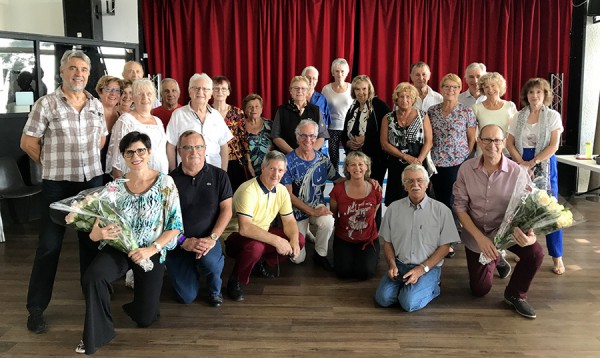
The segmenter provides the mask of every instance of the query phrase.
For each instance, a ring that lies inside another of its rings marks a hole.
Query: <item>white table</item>
[[[578,168],[589,170],[595,172],[600,173],[600,165],[596,163],[596,161],[592,159],[576,159],[575,155],[556,155],[557,160],[558,162],[577,167]],[[586,194],[600,189],[600,187],[591,189],[584,192],[574,193],[575,196]]]
[[[600,165],[596,163],[596,161],[592,159],[586,159],[582,160],[580,159],[576,159],[575,155],[556,155],[557,161],[566,164],[580,168],[589,170],[591,171],[600,173]]]

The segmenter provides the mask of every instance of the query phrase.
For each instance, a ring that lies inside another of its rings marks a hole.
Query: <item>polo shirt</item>
[[[205,237],[210,235],[215,225],[220,214],[219,206],[222,201],[232,197],[232,188],[227,173],[223,170],[207,163],[204,166],[196,176],[190,176],[184,173],[180,165],[169,174],[173,179],[178,189],[184,228],[184,234],[189,237]]]
[[[277,184],[272,190],[268,190],[260,180],[259,176],[243,183],[236,191],[233,197],[233,202],[234,210],[237,215],[243,215],[252,218],[252,223],[264,230],[268,231],[272,222],[278,214],[285,216],[292,214],[292,206],[289,193],[285,187],[281,184]]]

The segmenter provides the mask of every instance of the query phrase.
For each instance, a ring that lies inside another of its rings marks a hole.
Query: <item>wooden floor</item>
[[[567,273],[559,277],[550,272],[552,261],[547,257],[531,288],[528,301],[536,308],[538,318],[534,320],[522,318],[502,303],[502,295],[506,282],[497,278],[492,292],[485,298],[474,298],[469,294],[464,253],[460,245],[457,256],[445,262],[442,277],[442,294],[423,310],[408,314],[397,308],[382,309],[373,305],[373,295],[380,277],[364,282],[342,281],[314,267],[310,259],[299,267],[286,262],[281,268],[281,277],[274,279],[254,279],[245,289],[245,302],[234,302],[227,299],[221,308],[212,308],[202,299],[188,306],[176,302],[165,279],[161,307],[161,319],[148,329],[137,329],[119,307],[133,297],[122,281],[116,282],[112,308],[117,332],[116,339],[96,352],[97,357],[191,357],[236,356],[258,357],[269,356],[347,356],[373,357],[394,356],[421,357],[499,357],[516,356],[539,357],[600,357],[600,204],[576,198],[572,203],[588,220],[565,231],[565,259]],[[25,301],[31,265],[36,245],[38,224],[5,226],[7,242],[0,245],[0,356],[12,357],[35,356],[77,356],[74,349],[81,337],[85,303],[79,290],[78,261],[75,240],[72,232],[66,237],[51,304],[46,312],[48,333],[37,335],[27,331]],[[228,260],[223,276],[226,280],[232,268]],[[379,268],[383,275],[386,263],[382,260]]]

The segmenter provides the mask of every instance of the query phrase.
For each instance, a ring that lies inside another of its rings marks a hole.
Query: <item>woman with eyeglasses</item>
[[[310,84],[308,79],[303,76],[294,76],[291,81],[289,88],[291,97],[289,101],[279,107],[276,112],[273,123],[271,134],[272,139],[277,149],[287,155],[300,145],[297,142],[295,131],[301,120],[309,119],[319,124],[319,129],[317,139],[313,145],[314,150],[320,151],[323,145],[325,139],[329,138],[319,107],[308,102],[307,96]]]
[[[507,101],[500,98],[506,93],[506,81],[500,73],[496,72],[488,72],[479,78],[479,86],[480,92],[484,94],[486,98],[483,102],[473,105],[473,110],[478,122],[478,128],[479,130],[489,124],[495,124],[501,127],[506,134],[512,119],[517,112],[516,105],[511,101]],[[482,153],[481,149],[477,148],[477,155]]]
[[[113,178],[118,178],[127,172],[128,168],[119,152],[119,141],[127,134],[134,131],[138,131],[147,134],[151,139],[154,150],[152,156],[149,157],[149,167],[165,174],[168,174],[168,163],[166,151],[167,139],[162,121],[157,117],[151,114],[152,106],[156,96],[156,89],[151,80],[144,78],[133,81],[132,88],[134,109],[127,113],[122,114],[114,125],[108,149],[106,170],[111,174]]]
[[[456,180],[459,167],[466,160],[473,149],[475,144],[477,129],[477,120],[472,109],[459,103],[458,99],[462,86],[462,80],[458,75],[451,73],[444,76],[441,81],[440,86],[443,102],[430,107],[428,113],[432,127],[433,141],[431,152],[431,157],[437,172],[431,178],[435,199],[445,204],[448,208],[452,209],[453,198],[452,193],[453,185]],[[452,247],[447,257],[453,257],[455,253]]]
[[[525,107],[519,111],[515,120],[509,128],[509,133],[507,141],[507,147],[513,160],[532,171],[536,183],[558,199],[558,185],[557,162],[555,154],[560,144],[560,136],[563,130],[561,115],[556,111],[548,107],[552,102],[553,95],[548,81],[542,78],[532,78],[526,82],[521,91],[520,100]],[[553,260],[553,274],[562,275],[566,270],[562,259],[563,249],[563,231],[559,230],[547,235],[546,240],[549,254]]]
[[[101,162],[103,170],[106,173],[106,160],[112,128],[116,122],[120,115],[118,108],[124,81],[116,77],[105,75],[100,78],[97,83],[95,89],[103,106],[104,112],[104,117],[109,134],[107,136],[105,145],[101,150]],[[103,179],[104,184],[111,180],[110,175],[104,174]]]
[[[365,280],[373,277],[377,272],[377,267],[380,254],[380,246],[378,238],[378,229],[375,221],[377,212],[380,206],[382,197],[381,188],[375,188],[369,181],[371,170],[371,158],[359,151],[355,151],[348,154],[345,158],[343,170],[346,181],[336,184],[330,194],[330,209],[335,221],[335,226],[333,246],[334,262],[334,271],[339,278],[354,278]]]
[[[429,170],[434,170],[429,165],[427,157],[432,146],[432,131],[430,122],[426,112],[413,107],[419,94],[417,88],[407,82],[402,82],[397,85],[393,92],[392,97],[396,110],[387,114],[382,124],[380,141],[384,151],[388,153],[388,182],[394,185],[387,185],[385,195],[385,205],[388,206],[395,201],[407,196],[408,194],[400,184],[403,170],[410,164],[420,164]]]
[[[436,199],[452,209],[452,188],[455,181],[459,167],[466,160],[473,148],[475,143],[477,127],[477,121],[472,109],[461,104],[458,100],[462,85],[462,81],[458,75],[450,73],[443,77],[440,84],[443,102],[429,108],[428,113],[432,127],[433,141],[431,152],[431,157],[436,167],[437,173],[433,175],[431,179]]]
[[[221,114],[233,136],[233,138],[228,142],[229,150],[229,161],[227,171],[231,184],[233,192],[245,181],[253,176],[250,171],[248,166],[250,162],[250,152],[248,142],[248,135],[245,127],[244,112],[239,108],[231,105],[226,102],[231,90],[231,85],[229,80],[224,76],[217,76],[213,78],[213,107]]]
[[[93,354],[100,347],[110,342],[115,336],[114,324],[111,314],[111,304],[112,282],[121,278],[128,269],[134,270],[135,283],[133,301],[124,305],[122,310],[141,328],[147,327],[160,318],[159,302],[165,268],[166,251],[175,248],[177,238],[183,228],[178,191],[171,177],[149,167],[149,159],[153,153],[152,142],[149,135],[135,131],[125,135],[119,143],[119,151],[128,169],[123,178],[128,180],[116,182],[116,205],[124,220],[129,223],[139,248],[126,254],[108,245],[104,246],[87,269],[81,280],[86,302],[85,320],[82,340],[76,349],[77,353]],[[122,229],[117,225],[113,224],[101,228],[97,219],[89,236],[92,241],[115,240]],[[138,263],[149,258],[155,266],[147,273]]]

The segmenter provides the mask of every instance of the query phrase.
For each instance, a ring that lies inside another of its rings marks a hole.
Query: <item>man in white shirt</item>
[[[486,73],[486,66],[482,63],[474,62],[467,66],[465,70],[465,80],[468,86],[467,90],[458,95],[458,102],[468,107],[472,107],[474,105],[483,102],[486,98],[486,96],[482,94],[479,88],[479,81],[480,77]]]
[[[443,99],[442,95],[440,93],[436,92],[427,84],[431,76],[430,67],[425,63],[421,61],[411,65],[410,74],[411,80],[419,93],[414,105],[415,108],[426,112],[432,106],[436,104],[442,103]]]

